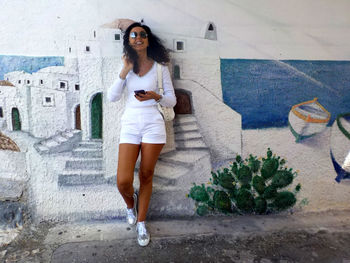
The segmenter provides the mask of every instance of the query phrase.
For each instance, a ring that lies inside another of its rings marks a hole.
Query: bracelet
[[[155,101],[158,103],[162,100],[163,96],[161,94],[160,97],[158,100]]]

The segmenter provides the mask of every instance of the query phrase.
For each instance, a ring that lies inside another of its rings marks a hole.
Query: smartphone
[[[142,94],[146,94],[145,90],[136,90],[134,91],[135,95]]]

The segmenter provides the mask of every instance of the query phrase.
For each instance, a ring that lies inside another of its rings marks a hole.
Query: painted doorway
[[[80,105],[76,105],[78,106],[75,109],[75,129],[80,130],[81,130],[81,120]]]
[[[94,139],[102,139],[102,93],[98,93],[93,97],[91,105],[91,138]]]
[[[175,93],[177,99],[177,103],[174,108],[175,114],[192,114],[192,107],[190,93],[184,90],[177,90],[176,88]]]
[[[174,67],[174,71],[173,75],[174,73],[174,78],[176,79],[180,79],[180,66],[179,65],[175,65]]]
[[[11,111],[12,119],[12,124],[13,130],[21,130],[21,120],[19,110],[16,108],[12,108],[12,113]]]

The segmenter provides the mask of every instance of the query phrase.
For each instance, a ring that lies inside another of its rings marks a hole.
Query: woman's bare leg
[[[139,194],[138,217],[138,222],[145,221],[150,199],[152,192],[152,183],[155,166],[158,159],[160,153],[164,145],[165,144],[157,144],[141,143],[141,160],[139,173],[140,187]]]
[[[137,160],[140,149],[140,145],[134,144],[123,143],[119,145],[118,165],[117,174],[117,184],[119,191],[128,207],[126,208],[132,208],[134,204],[133,198],[134,190],[133,186],[134,174],[135,165]]]

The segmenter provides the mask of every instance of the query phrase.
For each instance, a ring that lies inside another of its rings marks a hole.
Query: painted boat
[[[332,126],[331,133],[331,145],[330,154],[334,168],[337,174],[336,181],[339,182],[343,179],[350,179],[350,112],[338,115]]]
[[[323,131],[326,127],[330,119],[331,115],[317,100],[317,98],[312,99],[314,100],[307,101],[297,104],[293,106],[289,113],[288,120],[288,124],[290,129],[292,133],[296,138],[296,142],[300,142],[302,140],[313,136]]]

